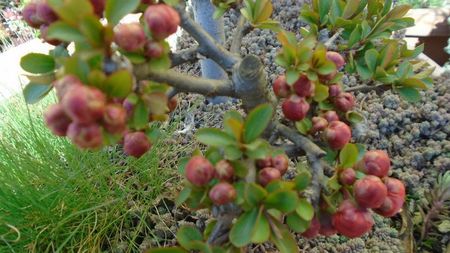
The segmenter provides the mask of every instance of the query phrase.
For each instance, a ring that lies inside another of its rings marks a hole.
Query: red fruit
[[[337,70],[333,70],[335,71],[327,75],[319,75],[319,80],[323,82],[327,82],[333,80],[336,76],[338,72]]]
[[[325,212],[321,212],[319,218],[320,226],[319,233],[324,236],[331,236],[337,233],[337,231],[332,222],[332,215],[329,215],[331,214]]]
[[[356,180],[356,175],[355,171],[351,168],[347,168],[340,173],[339,178],[340,183],[344,185],[352,185]]]
[[[149,41],[145,43],[144,48],[144,55],[150,58],[159,58],[163,55],[164,51],[164,48],[162,44],[155,41]]]
[[[329,123],[333,122],[334,121],[339,121],[339,117],[337,113],[334,111],[328,111],[322,115],[328,122]]]
[[[270,167],[266,167],[260,171],[258,176],[259,182],[261,185],[265,186],[271,182],[275,180],[277,180],[281,178],[281,174],[280,171],[274,168]]]
[[[306,116],[310,108],[310,106],[305,99],[300,97],[296,95],[292,95],[286,100],[282,103],[282,110],[285,117],[290,120],[294,121],[298,121],[303,120]]]
[[[204,186],[210,182],[213,179],[215,172],[213,165],[205,158],[201,156],[197,155],[198,156],[193,156],[186,165],[185,170],[185,175],[188,181],[194,185],[199,186]]]
[[[104,127],[109,133],[114,134],[123,134],[126,128],[126,121],[127,117],[125,109],[121,106],[116,104],[109,104],[105,107],[105,111],[103,117],[103,125]]]
[[[315,86],[305,75],[301,75],[297,81],[293,84],[293,88],[296,94],[301,97],[310,97],[314,95]]]
[[[30,26],[34,28],[39,29],[42,24],[44,23],[43,20],[39,19],[38,15],[37,14],[37,3],[32,2],[27,5],[26,5],[22,11],[22,15],[26,23]]]
[[[133,132],[131,133],[127,133],[124,137],[124,153],[130,156],[132,156],[138,158],[145,154],[151,147],[151,144],[144,132]]]
[[[329,96],[331,97],[335,97],[342,93],[342,89],[340,85],[338,84],[334,84],[329,87]]]
[[[328,126],[328,122],[325,118],[321,117],[313,117],[312,120],[312,125],[313,125],[310,131],[313,134],[324,130]]]
[[[357,167],[367,174],[376,176],[381,178],[387,176],[389,171],[390,165],[390,159],[388,155],[385,151],[381,150],[374,150],[366,152],[361,162],[358,163]]]
[[[44,24],[40,26],[40,35],[43,40],[49,44],[56,46],[62,43],[60,40],[54,39],[49,39],[47,38],[48,30],[48,25]]]
[[[385,184],[387,188],[387,197],[383,203],[378,209],[374,209],[375,212],[385,217],[392,217],[400,211],[403,206],[405,199],[405,188],[403,183],[399,180],[393,178],[385,178]]]
[[[106,96],[99,90],[94,87],[81,86],[71,86],[70,88],[64,96],[61,102],[67,115],[74,121],[80,123],[90,123],[102,118],[105,109],[106,101]]]
[[[327,142],[332,149],[338,150],[343,148],[351,139],[351,130],[349,126],[344,123],[340,121],[334,121],[329,124],[329,125],[325,130],[324,132],[325,138]]]
[[[103,12],[105,8],[105,4],[106,0],[90,0],[91,3],[93,7],[94,11],[94,12],[98,17],[102,17],[103,16]]]
[[[74,122],[69,125],[67,132],[67,135],[71,140],[74,144],[83,149],[96,149],[102,147],[103,142],[103,138],[102,129],[99,125],[95,123],[90,123],[86,124]]]
[[[48,25],[58,20],[58,16],[56,14],[50,7],[46,1],[41,1],[43,2],[38,2],[36,8],[36,14],[39,19],[44,23]]]
[[[377,176],[368,175],[363,178],[356,181],[354,185],[354,190],[355,198],[358,203],[361,207],[370,208],[377,208],[381,206],[387,196],[387,189],[383,182]]]
[[[334,104],[336,107],[338,109],[343,112],[345,112],[349,111],[354,108],[355,104],[355,98],[352,94],[348,93],[340,93],[334,100]]]
[[[114,33],[114,42],[121,48],[126,51],[131,52],[135,51],[143,47],[146,41],[145,33],[143,28],[140,23],[136,22],[134,23],[120,24],[116,26]]]
[[[272,157],[268,156],[270,157],[263,158],[265,159],[260,159],[256,160],[256,165],[258,169],[262,169],[268,167],[272,167]]]
[[[339,233],[347,237],[352,238],[359,237],[366,233],[370,231],[374,223],[373,219],[370,213],[367,209],[358,207],[353,203],[349,200],[344,200],[340,205],[337,211],[333,216],[332,221],[333,225]]]
[[[281,75],[274,81],[273,86],[273,90],[276,96],[280,98],[284,98],[288,97],[291,92],[291,88],[286,81],[285,75]]]
[[[67,75],[53,82],[53,86],[55,87],[57,98],[58,96],[59,101],[61,101],[69,89],[74,85],[82,86],[82,83],[76,76],[72,75]]]
[[[179,24],[180,24],[180,17],[176,10],[169,6],[164,4],[159,4],[155,5],[150,5],[147,9],[144,14],[144,18],[148,25],[149,29],[152,33],[152,37],[156,40],[162,40],[166,38],[170,35],[176,32]]]
[[[272,163],[273,167],[279,171],[281,175],[283,175],[287,172],[289,165],[289,160],[287,156],[283,154],[280,154],[272,158]]]
[[[331,61],[335,64],[337,69],[339,69],[345,65],[345,59],[339,53],[332,51],[328,51],[326,54],[327,59]]]
[[[178,101],[176,97],[172,97],[172,98],[168,100],[168,104],[169,112],[173,112],[176,108],[178,103]]]
[[[220,180],[228,181],[232,179],[234,175],[234,169],[231,163],[226,160],[222,160],[218,162],[217,163],[215,167],[215,177],[219,179]]]
[[[319,235],[320,227],[321,226],[319,221],[317,217],[314,217],[311,221],[309,227],[305,232],[301,233],[302,236],[307,238],[311,239],[318,236]]]
[[[62,106],[59,104],[55,104],[50,106],[49,107],[44,114],[45,123],[52,132],[54,134],[58,136],[66,136],[67,130],[72,121],[71,120],[65,113]]]
[[[230,184],[226,182],[222,182],[217,184],[210,190],[209,195],[210,198],[215,205],[223,205],[231,202],[235,199],[237,194],[235,188]]]
[[[141,0],[142,5],[143,4],[146,4],[151,5],[152,4],[156,4],[157,0]]]

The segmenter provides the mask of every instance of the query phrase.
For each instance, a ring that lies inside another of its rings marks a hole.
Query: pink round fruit
[[[74,122],[69,125],[67,132],[67,135],[72,142],[80,148],[85,149],[97,149],[103,146],[103,136],[102,129],[99,125],[95,123],[90,123],[86,124]]]
[[[281,75],[274,81],[273,86],[273,90],[276,96],[280,98],[284,98],[288,97],[291,92],[291,88],[288,84],[286,80],[285,75]]]
[[[329,111],[325,112],[322,116],[328,121],[328,123],[334,122],[332,121],[339,121],[339,117],[337,113],[334,111]]]
[[[109,133],[114,134],[123,134],[126,129],[126,121],[127,117],[125,109],[121,106],[117,104],[109,104],[105,107],[105,111],[103,117],[103,125],[104,127]]]
[[[386,187],[388,192],[387,197],[383,203],[380,207],[373,210],[377,213],[385,217],[391,217],[395,215],[400,211],[403,206],[405,199],[405,195],[406,193],[404,185],[401,181],[390,177],[384,179]]]
[[[277,180],[281,178],[281,174],[280,171],[274,168],[270,167],[267,167],[259,171],[258,178],[260,184],[264,186],[275,180]]]
[[[296,95],[292,95],[282,103],[282,110],[284,115],[288,120],[295,121],[299,121],[303,120],[306,116],[310,108],[310,106],[306,100]]]
[[[144,132],[130,132],[132,133],[127,133],[124,137],[124,145],[123,149],[125,154],[138,158],[145,154],[151,147],[151,144]]]
[[[173,97],[168,100],[168,104],[169,112],[173,112],[176,108],[178,104],[178,100],[177,97]]]
[[[221,182],[217,184],[209,191],[209,197],[214,204],[217,205],[222,205],[227,204],[231,202],[235,199],[237,194],[235,188],[230,184],[226,182]]]
[[[66,114],[64,111],[63,107],[59,104],[55,104],[50,106],[49,107],[44,114],[44,116],[45,122],[47,126],[52,132],[54,134],[58,136],[66,136],[67,130],[72,121],[71,120]]]
[[[34,28],[39,29],[42,24],[44,24],[43,20],[41,20],[37,14],[37,3],[33,2],[32,2],[28,4],[27,4],[22,11],[22,14],[23,18],[28,25]]]
[[[103,17],[103,12],[105,8],[106,0],[90,0],[91,3],[93,7],[94,11],[95,14],[99,17]]]
[[[339,69],[345,65],[345,59],[339,53],[332,51],[328,51],[326,54],[327,59],[331,61],[335,64],[337,69]]]
[[[333,149],[338,150],[343,148],[351,139],[351,131],[350,127],[346,124],[340,121],[332,121],[326,129],[325,128],[324,135],[326,140],[329,146]]]
[[[388,175],[389,169],[391,164],[390,159],[388,155],[385,151],[381,150],[373,150],[371,151],[367,151],[364,156],[362,160],[358,163],[357,167],[367,174],[372,175],[379,177],[384,177]]]
[[[331,97],[335,97],[341,94],[342,93],[342,89],[340,85],[338,84],[334,84],[329,87],[329,96]]]
[[[370,213],[367,209],[358,207],[353,203],[349,200],[344,200],[340,205],[337,211],[333,216],[332,221],[333,225],[339,233],[347,237],[352,238],[359,237],[370,231],[374,223],[373,219]]]
[[[346,92],[339,94],[334,100],[334,104],[339,111],[345,112],[349,111],[353,109],[355,105],[355,98],[352,94]]]
[[[272,167],[272,157],[269,156],[263,159],[260,159],[256,160],[256,165],[258,169],[262,169],[268,167]]]
[[[332,215],[326,212],[321,212],[319,218],[320,225],[319,234],[323,235],[324,236],[331,236],[337,233],[337,231],[332,222]]]
[[[152,34],[152,37],[156,40],[162,40],[166,38],[170,35],[176,32],[179,24],[180,24],[180,17],[176,10],[169,6],[164,4],[158,4],[154,5],[150,5],[147,9],[144,14],[144,18]]]
[[[102,118],[105,109],[106,101],[106,97],[101,91],[97,89],[92,87],[82,86],[74,86],[72,85],[64,96],[61,102],[67,115],[74,121],[80,123],[90,123]]]
[[[312,120],[312,127],[310,131],[313,134],[325,130],[328,125],[328,121],[325,118],[321,117],[313,117]]]
[[[215,172],[213,165],[205,158],[201,156],[197,155],[197,156],[192,157],[186,165],[185,170],[185,175],[188,181],[194,185],[197,186],[204,186],[206,185],[213,179]]]
[[[56,14],[51,8],[48,4],[47,1],[40,1],[42,2],[38,2],[36,8],[36,14],[39,19],[43,21],[42,22],[48,25],[58,20],[58,16]]]
[[[305,232],[301,233],[302,236],[307,238],[310,239],[317,237],[319,235],[320,227],[321,227],[319,219],[316,217],[314,217],[311,221],[309,226],[308,228]]]
[[[340,183],[344,185],[352,185],[356,180],[356,173],[352,168],[349,168],[345,169],[340,173],[339,178]]]
[[[289,165],[289,160],[287,156],[283,154],[279,154],[272,158],[272,166],[279,171],[281,175],[283,175],[287,172]]]
[[[53,85],[56,91],[56,94],[60,102],[62,100],[64,96],[70,88],[74,85],[81,86],[83,85],[81,81],[74,75],[65,75],[65,76],[53,82]]]
[[[130,52],[134,52],[143,47],[146,41],[146,38],[144,30],[141,24],[137,22],[134,23],[120,24],[115,28],[114,35],[114,42],[121,48],[126,51]]]
[[[48,25],[44,24],[40,26],[40,37],[47,43],[52,45],[57,46],[62,43],[60,40],[54,39],[50,39],[47,37],[48,31]]]
[[[160,58],[164,53],[164,48],[162,44],[158,42],[154,41],[149,41],[145,43],[144,48],[144,53],[146,57],[153,58]]]
[[[315,87],[314,83],[310,81],[306,75],[301,75],[297,81],[293,84],[293,89],[298,96],[303,97],[310,97],[314,95]]]
[[[219,179],[220,180],[229,181],[233,179],[234,175],[234,169],[232,165],[229,161],[225,160],[220,160],[215,166],[215,177]]]
[[[354,185],[354,189],[355,198],[357,202],[361,207],[370,208],[377,208],[381,206],[387,196],[387,189],[383,182],[377,176],[368,175],[363,178],[356,181]]]

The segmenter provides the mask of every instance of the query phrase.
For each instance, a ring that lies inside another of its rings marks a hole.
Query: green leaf
[[[44,84],[32,83],[30,83],[24,88],[23,93],[26,104],[32,104],[36,103],[46,96],[51,90],[53,87],[52,85]]]
[[[95,47],[101,45],[103,41],[103,26],[99,20],[96,16],[88,16],[80,22],[80,30],[87,39],[91,45]]]
[[[225,113],[223,121],[224,128],[225,132],[232,136],[239,142],[241,141],[241,137],[243,129],[243,125],[244,121],[240,113],[236,111],[232,110]]]
[[[213,18],[217,20],[218,19],[223,16],[226,11],[227,11],[227,9],[223,8],[216,7],[214,12],[213,14]]]
[[[273,113],[273,109],[272,105],[268,104],[262,104],[257,107],[250,112],[246,119],[244,124],[243,135],[243,139],[245,143],[250,143],[257,139],[264,131],[267,127],[272,119]]]
[[[262,187],[259,185],[255,183],[247,183],[245,189],[245,198],[249,205],[253,206],[257,206],[267,195],[268,194],[266,190]]]
[[[192,191],[193,190],[189,187],[185,187],[178,195],[175,201],[175,204],[177,207],[184,203],[189,197]]]
[[[236,144],[236,140],[235,139],[224,132],[218,129],[214,128],[204,128],[197,131],[196,136],[197,140],[203,144],[215,147],[222,147],[230,145],[234,145]]]
[[[428,87],[422,80],[415,78],[408,78],[402,81],[401,82],[402,86],[407,87],[415,88],[420,89],[427,89]]]
[[[272,229],[277,231],[272,231],[271,236],[271,240],[275,245],[281,253],[294,253],[299,252],[298,249],[297,242],[293,236],[293,235],[289,230],[285,228],[285,226],[277,222],[273,222],[276,224]]]
[[[360,0],[348,0],[345,6],[342,16],[344,19],[348,19],[349,18],[355,13],[359,6],[360,2]]]
[[[54,60],[53,57],[43,54],[35,53],[31,53],[22,57],[20,63],[21,68],[26,71],[30,73],[39,74],[46,73],[50,72],[54,70],[56,65]]]
[[[329,61],[326,61],[325,63],[320,66],[317,70],[319,74],[324,75],[326,75],[334,73],[336,70],[336,66],[333,62]]]
[[[295,209],[300,218],[304,219],[302,220],[311,221],[314,216],[314,209],[313,207],[306,199],[302,198],[298,201],[298,205],[296,209]]]
[[[142,100],[138,100],[140,101],[136,104],[133,116],[133,122],[134,128],[140,129],[144,129],[148,124],[148,121],[149,109]]]
[[[260,212],[258,218],[257,218],[253,233],[251,240],[252,243],[263,243],[270,239],[270,226],[267,218],[264,213],[264,209],[262,208],[261,207]]]
[[[371,78],[373,74],[373,73],[368,67],[364,65],[359,63],[360,62],[356,62],[356,68],[358,73],[361,77],[363,80],[367,80]]]
[[[254,208],[244,213],[238,218],[236,222],[233,226],[230,232],[229,238],[232,244],[237,247],[243,247],[251,243],[251,239],[253,236],[254,229],[256,225],[257,217],[258,219],[259,210],[258,208]]]
[[[317,83],[315,87],[314,98],[313,96],[314,101],[319,102],[321,102],[325,100],[329,97],[329,90],[328,86],[321,84]]]
[[[72,56],[72,57],[66,59],[64,63],[64,70],[65,74],[72,74],[78,77],[82,82],[87,83],[89,74],[90,72],[90,68],[87,62],[77,57]]]
[[[310,172],[306,170],[302,170],[302,171],[298,173],[294,180],[295,188],[298,191],[302,191],[306,189],[309,185],[311,181],[311,176]]]
[[[357,161],[360,161],[363,157],[366,152],[366,148],[365,145],[358,143],[356,145],[358,149],[358,156]]]
[[[330,9],[331,5],[331,1],[329,0],[320,0],[319,3],[319,15],[321,23],[324,24],[326,19],[325,17],[326,17]]]
[[[295,191],[285,190],[280,190],[269,194],[265,201],[266,207],[267,209],[271,209],[271,208],[279,210],[285,213],[291,212],[292,211],[296,209],[298,201],[298,197],[296,192]]]
[[[375,72],[377,63],[377,60],[379,55],[377,50],[373,48],[368,50],[367,50],[365,54],[365,61],[369,70],[372,72]]]
[[[106,3],[105,12],[105,16],[110,24],[114,25],[118,24],[121,19],[126,15],[133,12],[139,6],[140,2],[140,0],[129,0],[125,1],[121,0],[108,0]]]
[[[271,147],[269,143],[266,141],[262,139],[257,139],[257,140],[249,144],[245,145],[246,149],[245,153],[249,157],[247,158],[256,159],[262,159],[268,156],[271,151]]]
[[[304,232],[308,229],[310,222],[302,219],[297,213],[289,213],[286,218],[286,222],[290,229],[298,233],[300,233]]]
[[[306,118],[300,121],[295,122],[295,125],[298,131],[304,135],[308,134],[308,133],[311,129],[313,125],[311,120],[308,118]]]
[[[187,253],[189,252],[181,248],[177,247],[171,247],[169,248],[163,248],[151,249],[147,252],[150,253]]]
[[[87,16],[93,15],[93,7],[89,0],[46,0],[51,7],[57,14],[60,19],[65,22],[74,27],[78,26],[80,21]]]
[[[294,69],[288,69],[286,72],[286,79],[287,83],[291,85],[295,83],[298,79],[300,75],[299,71],[298,71]]]
[[[198,241],[202,241],[203,239],[202,235],[198,229],[192,226],[189,226],[185,225],[178,229],[178,231],[176,235],[176,237],[180,245],[184,248],[189,250],[193,250],[195,247],[192,242]]]
[[[344,146],[344,148],[340,151],[339,158],[340,162],[340,166],[343,168],[350,168],[357,162],[358,154],[358,149],[356,145],[351,143],[349,143]]]
[[[411,5],[404,4],[406,5],[398,5],[393,8],[386,16],[386,20],[393,19],[397,19],[401,18],[411,9]]]
[[[50,39],[55,39],[67,42],[84,42],[85,38],[83,34],[77,29],[61,21],[58,21],[51,24],[48,29],[47,36]]]
[[[239,177],[245,177],[248,173],[248,169],[243,162],[239,161],[229,161],[231,162],[233,166],[235,171],[235,175]]]
[[[346,113],[346,119],[353,124],[357,124],[363,121],[364,119],[363,115],[357,112],[354,111],[350,111]]]
[[[243,153],[239,148],[237,145],[230,145],[225,147],[224,148],[224,154],[226,159],[231,160],[237,160],[241,158],[243,154]]]
[[[401,97],[407,101],[411,103],[419,102],[421,99],[420,93],[419,93],[417,89],[409,87],[402,87],[397,89]]]
[[[348,47],[351,48],[359,41],[361,40],[362,34],[362,30],[360,25],[357,25],[356,27],[351,34],[348,41]]]
[[[269,19],[272,14],[273,10],[273,6],[271,1],[270,0],[268,1],[259,1],[263,3],[262,4],[258,11],[257,9],[256,12],[255,18],[256,17],[255,23],[260,23]]]
[[[119,70],[108,77],[105,84],[108,94],[113,97],[124,98],[128,96],[132,91],[132,87],[133,83],[132,77],[128,70]]]

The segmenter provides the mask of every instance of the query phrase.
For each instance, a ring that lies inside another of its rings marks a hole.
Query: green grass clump
[[[151,228],[149,224],[149,216],[156,197],[164,193],[166,182],[175,175],[174,169],[160,167],[165,154],[175,153],[171,145],[155,144],[150,152],[140,159],[124,158],[119,150],[111,148],[95,152],[79,150],[66,139],[53,136],[43,123],[42,114],[47,105],[55,102],[53,95],[36,105],[27,107],[20,96],[0,106],[0,252],[115,252],[122,244],[123,252],[137,252],[144,236],[151,236]],[[171,136],[170,129],[162,135]]]

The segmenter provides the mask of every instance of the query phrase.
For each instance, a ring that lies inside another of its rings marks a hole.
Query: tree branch
[[[299,148],[306,152],[305,153],[317,158],[321,158],[325,156],[326,152],[322,150],[322,149],[309,139],[306,137],[301,135],[287,126],[281,124],[277,124],[275,127],[280,133],[281,135],[290,140]]]
[[[185,10],[185,4],[180,4],[176,9],[180,16],[181,21],[180,26],[194,38],[199,44],[199,53],[206,56],[214,61],[219,65],[226,71],[231,71],[233,67],[240,59],[228,51],[219,44],[198,24],[191,19],[188,14]]]
[[[180,65],[184,63],[191,62],[198,60],[198,46],[195,47],[179,51],[170,55],[171,63],[171,67],[175,67]]]
[[[236,54],[240,54],[240,51],[243,37],[249,32],[250,32],[252,28],[251,26],[247,24],[246,19],[242,14],[241,14],[237,24],[237,26],[233,35],[233,38],[230,49],[231,52]]]
[[[180,73],[173,70],[162,71],[160,70],[153,70],[146,64],[139,65],[134,65],[134,74],[138,80],[152,80],[157,82],[166,83],[174,88],[179,92],[189,92],[201,94],[207,96],[224,96],[237,97],[234,91],[232,82],[229,80],[217,80],[195,77]]]
[[[321,184],[323,176],[323,166],[322,166],[320,158],[313,155],[309,153],[309,155],[307,152],[307,157],[312,170],[311,187],[313,194],[311,198],[312,205],[313,205],[315,210],[318,210],[319,206],[321,192],[322,186]]]
[[[374,90],[377,91],[385,91],[389,89],[390,89],[390,85],[384,84],[380,84],[378,85],[362,85],[351,87],[346,88],[345,91],[346,92],[353,92],[357,91],[362,92],[366,92]]]
[[[334,42],[341,34],[344,30],[345,29],[341,28],[337,30],[335,34],[324,43],[324,45],[326,48],[330,48],[331,46]]]

